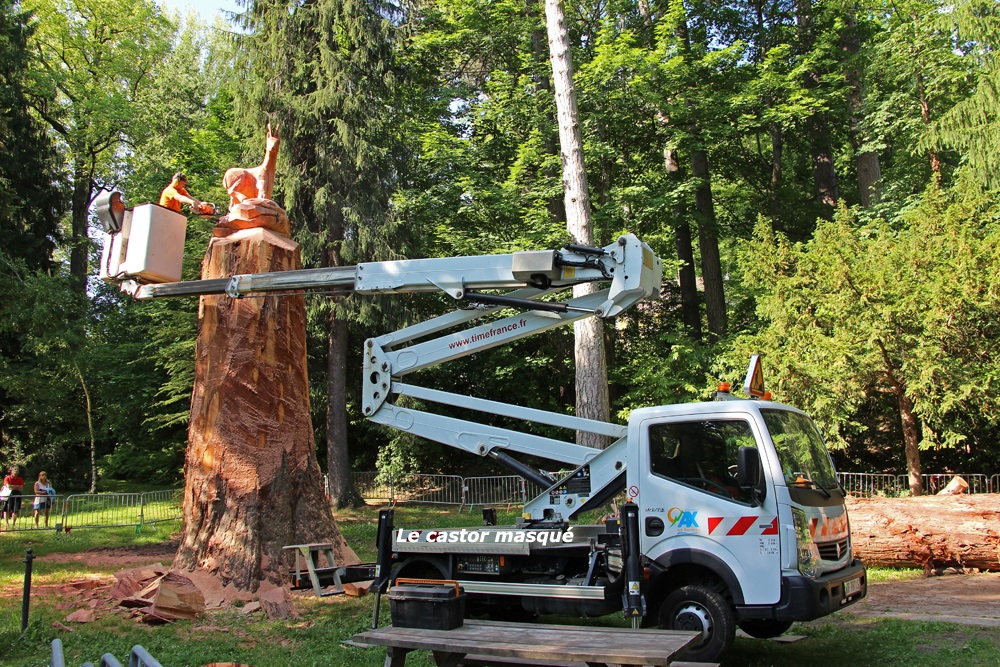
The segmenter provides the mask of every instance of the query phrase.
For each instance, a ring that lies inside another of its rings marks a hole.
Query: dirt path
[[[841,614],[852,614],[864,617],[889,617],[910,620],[935,621],[993,627],[1000,627],[1000,573],[980,573],[976,574],[952,574],[901,581],[873,583],[869,585],[867,598],[843,610]]]

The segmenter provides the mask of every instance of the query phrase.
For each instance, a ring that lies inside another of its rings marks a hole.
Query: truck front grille
[[[821,543],[816,543],[822,560],[831,561],[839,561],[847,555],[848,551],[848,540],[846,537],[838,541]]]

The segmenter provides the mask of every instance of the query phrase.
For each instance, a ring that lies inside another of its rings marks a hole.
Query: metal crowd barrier
[[[62,496],[50,496],[51,504],[49,511],[48,526],[46,523],[44,509],[39,509],[39,522],[38,527],[35,526],[34,515],[34,501],[35,497],[33,493],[21,495],[22,501],[20,509],[15,519],[9,521],[7,516],[0,517],[0,531],[9,532],[57,530],[61,530],[61,510]]]
[[[518,476],[467,477],[452,475],[415,473],[393,478],[387,481],[374,471],[352,472],[355,488],[365,500],[393,503],[412,502],[455,505],[460,507],[482,505],[522,505],[526,502],[528,492],[526,480]],[[324,476],[324,484],[329,483]]]
[[[840,472],[837,476],[848,495],[867,497],[879,495],[890,496],[903,496],[909,494],[909,476],[904,474],[862,473],[850,473]],[[1000,493],[1000,475],[989,475],[977,473],[927,473],[920,476],[925,495],[932,495],[941,491],[956,477],[962,477],[968,484],[967,494]]]
[[[935,494],[942,490],[956,477],[962,477],[968,484],[968,489],[966,492],[970,494],[989,493],[999,491],[995,487],[991,487],[989,476],[984,474],[975,474],[948,473],[944,474],[922,474],[921,479],[925,494]],[[908,476],[903,476],[907,481],[908,487]]]
[[[478,505],[507,505],[508,509],[512,506],[526,504],[528,491],[526,479],[512,474],[511,476],[475,477],[466,477],[464,483],[464,490],[463,505],[467,505],[471,508]]]
[[[522,505],[539,491],[523,478],[517,475],[468,477],[414,473],[385,481],[377,471],[352,472],[355,489],[366,500],[391,503],[416,502],[457,505],[461,508],[485,505],[500,505],[515,506]],[[863,473],[841,472],[837,477],[848,495],[864,497],[877,496],[903,496],[909,493],[908,476],[888,473]],[[967,494],[1000,493],[1000,475],[945,473],[929,473],[921,475],[925,493],[932,494],[942,490],[955,476],[961,476],[969,485]]]
[[[414,502],[438,504],[463,504],[463,477],[456,475],[428,474],[415,473],[397,480],[394,489],[396,502]]]
[[[908,493],[908,486],[904,475],[901,480],[901,476],[893,474],[849,473],[838,473],[838,478],[842,486],[849,495],[868,497],[877,495],[892,496],[898,496]]]
[[[395,497],[394,485],[391,480],[388,484],[380,482],[380,473],[373,471],[368,471],[364,472],[357,472],[351,473],[355,488],[362,497],[368,500],[393,502]],[[329,482],[328,476],[324,475],[324,482],[327,496],[330,496]]]
[[[23,495],[21,510],[16,520],[8,523],[5,517],[0,522],[0,531],[38,531],[53,530],[57,532],[67,532],[72,529],[84,529],[134,526],[139,533],[146,526],[154,526],[160,522],[180,519],[182,514],[182,489],[137,493],[72,494],[65,496],[54,496],[47,528],[44,522],[44,514],[40,512],[38,528],[34,524],[33,496]]]

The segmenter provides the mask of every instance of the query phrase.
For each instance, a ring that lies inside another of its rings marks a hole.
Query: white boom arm
[[[611,318],[645,298],[658,297],[662,276],[662,263],[652,250],[633,235],[625,235],[604,248],[569,246],[559,251],[528,251],[509,254],[364,263],[356,266],[239,275],[222,279],[146,285],[123,283],[123,290],[140,299],[202,294],[227,294],[236,299],[250,294],[313,288],[335,288],[366,294],[441,292],[467,304],[464,308],[365,342],[363,413],[373,421],[482,456],[491,456],[553,493],[543,494],[526,508],[535,517],[558,515],[561,508],[576,512],[624,477],[624,426],[415,386],[401,381],[410,373],[514,341],[591,316]],[[394,398],[408,395],[426,403],[450,405],[576,431],[586,431],[615,438],[618,442],[604,450],[394,405]],[[510,458],[509,453],[521,453],[578,468],[560,483]],[[606,289],[562,302],[540,300],[571,285],[595,282],[611,283]],[[467,328],[460,328],[505,308],[519,308],[519,313]],[[566,489],[569,478],[578,480]],[[499,295],[495,290],[514,290]]]

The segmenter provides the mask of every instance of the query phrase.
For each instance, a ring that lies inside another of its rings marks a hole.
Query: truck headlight
[[[800,509],[792,508],[796,536],[798,559],[798,569],[802,575],[814,579],[819,575],[820,561],[820,554],[809,529],[809,522],[804,512]]]

